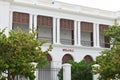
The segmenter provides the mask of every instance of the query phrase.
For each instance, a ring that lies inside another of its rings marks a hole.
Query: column
[[[93,26],[93,42],[94,40],[93,46],[96,47],[97,47],[97,24],[94,23]]]
[[[55,45],[57,41],[56,38],[57,38],[56,35],[56,24],[57,22],[55,17],[53,17],[53,42]]]
[[[93,35],[94,47],[99,47],[99,24],[95,23],[93,25]]]
[[[78,33],[77,31],[78,35],[78,45],[82,46],[81,45],[81,21],[78,21]]]
[[[32,33],[33,21],[33,15],[31,14],[29,14],[29,27],[30,31],[28,32]]]
[[[37,15],[34,15],[33,20],[33,32],[36,32],[37,28]],[[37,34],[35,37],[37,38]]]
[[[37,15],[34,15],[34,21],[33,19],[34,23],[34,27],[33,25],[34,32],[37,28]]]
[[[74,24],[74,45],[77,45],[78,41],[77,43],[77,21],[75,19]]]
[[[10,15],[9,22],[10,20],[9,25],[9,30],[12,30],[12,26],[13,20],[12,22],[13,18],[13,11],[10,11]]]
[[[96,38],[97,44],[96,42],[96,47],[100,47],[100,42],[99,38],[100,40],[99,35],[99,24],[96,24]]]
[[[67,63],[68,64],[63,64],[63,80],[71,80],[71,65]]]
[[[60,44],[60,18],[57,18],[57,37],[56,35],[57,39],[57,44]]]

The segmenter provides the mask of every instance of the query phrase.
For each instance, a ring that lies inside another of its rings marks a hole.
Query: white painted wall
[[[10,4],[9,2],[0,1],[0,27],[8,27],[6,31],[7,34],[10,29],[11,29],[12,15],[10,12],[14,12],[14,11],[27,13],[31,15],[40,15],[49,16],[53,17],[57,19],[62,18],[71,19],[77,21],[84,21],[91,22],[97,24],[105,24],[110,25],[114,23],[114,17],[113,19],[106,17],[100,17],[101,15],[96,16],[97,14],[96,12],[96,15],[90,15],[86,13],[87,14],[79,14],[76,12],[67,11],[66,9],[66,11],[62,9],[55,8],[55,6],[50,7],[46,7],[44,6],[25,3],[20,3],[18,2]],[[83,59],[85,55],[91,55],[95,61],[95,57],[100,54],[99,53],[99,52],[104,49],[97,47],[99,48],[95,47],[88,47],[77,45],[78,46],[63,45],[61,44],[57,45],[59,44],[54,44],[54,47],[52,52],[50,52],[50,56],[51,55],[53,60],[51,64],[52,67],[61,67],[62,63],[62,57],[66,54],[71,54],[75,61],[77,61],[77,62]],[[75,51],[73,52],[64,52],[63,49],[72,49]],[[63,36],[60,37],[67,37],[64,34],[64,32],[62,32]],[[56,37],[60,36],[60,34],[57,34]],[[67,38],[68,38],[71,36],[68,34]],[[47,34],[45,35],[49,36],[51,35]],[[47,46],[44,46],[44,50],[46,47]],[[35,22],[37,20],[34,19]],[[42,34],[40,35],[44,35],[46,34]],[[37,23],[34,22],[34,24],[35,24]],[[34,26],[35,28],[36,26],[34,25]],[[55,32],[58,33],[58,31]],[[111,13],[113,13],[112,11]],[[78,34],[77,36],[79,36]],[[86,37],[88,37],[87,35]],[[56,40],[55,38],[54,40]]]
[[[9,26],[9,19],[10,21],[9,16],[9,10],[10,4],[7,2],[0,1],[0,29],[2,29],[6,28],[5,34],[6,33],[8,36]]]

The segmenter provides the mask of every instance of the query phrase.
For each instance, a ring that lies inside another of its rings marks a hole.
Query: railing
[[[58,76],[57,76],[60,69],[58,68],[42,68],[44,69],[39,69],[38,72],[38,80],[58,80]]]
[[[88,41],[82,40],[81,43],[83,46],[93,46],[93,41]]]
[[[38,37],[39,40],[44,40],[48,41],[48,43],[54,42],[53,41],[51,37]]]
[[[110,48],[110,43],[100,42],[100,46],[104,48]]]
[[[74,39],[62,39],[64,38],[60,39],[60,42],[63,44],[69,45],[73,45],[74,43]]]
[[[23,76],[19,76],[21,75],[17,76],[16,76],[14,80],[29,80]],[[2,72],[2,77],[7,78],[8,76],[8,72],[7,71],[3,73]]]
[[[22,76],[17,76],[15,80],[29,80],[29,79]]]

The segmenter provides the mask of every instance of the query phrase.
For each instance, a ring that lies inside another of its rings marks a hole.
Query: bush
[[[92,69],[91,65],[93,64],[91,63],[87,63],[86,61],[82,60],[82,61],[78,63],[73,61],[68,62],[72,65],[71,68],[71,80],[93,80]],[[59,80],[63,80],[63,69],[61,69],[58,74],[58,76]]]

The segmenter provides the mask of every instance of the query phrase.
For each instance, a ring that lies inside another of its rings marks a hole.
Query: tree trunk
[[[7,76],[8,80],[10,80],[10,72],[8,68],[8,78]]]
[[[12,80],[16,79],[15,78],[15,75],[12,75]]]

